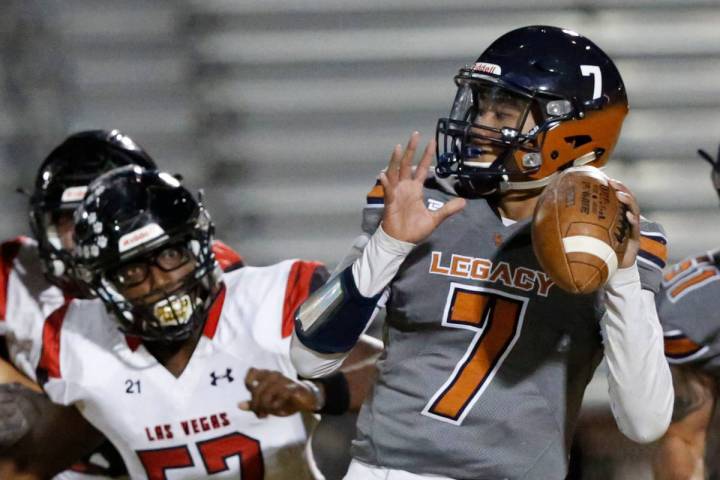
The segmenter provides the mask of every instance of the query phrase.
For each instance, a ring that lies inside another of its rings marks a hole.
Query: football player
[[[3,383],[17,381],[39,391],[38,386],[33,383],[40,353],[43,323],[47,315],[64,303],[65,299],[89,294],[72,278],[69,258],[72,247],[73,211],[83,197],[89,183],[101,174],[119,166],[134,164],[155,169],[155,164],[148,154],[130,138],[119,131],[91,130],[71,135],[51,152],[42,163],[36,175],[34,190],[30,197],[30,226],[34,238],[21,236],[0,244],[0,332],[4,338],[7,358],[13,365],[3,364]],[[117,456],[112,452],[105,454],[102,467],[96,463],[79,463],[73,467],[78,473],[68,472],[61,474],[63,479],[86,478],[86,474],[113,476],[124,471],[123,465],[109,462]]]
[[[713,250],[703,254],[680,262],[669,269],[663,279],[661,291],[657,298],[658,314],[664,330],[666,356],[671,368],[675,390],[675,402],[672,421],[654,456],[654,471],[657,479],[698,479],[713,478],[720,473],[717,450],[706,449],[713,434],[711,427],[717,399],[720,376],[720,275],[720,251]],[[716,159],[700,149],[698,153],[712,165],[712,180],[715,188],[720,196],[720,150]]]
[[[76,133],[70,136],[51,152],[42,163],[36,175],[34,190],[30,197],[30,222],[33,238],[21,237],[0,244],[0,332],[4,335],[8,358],[19,372],[13,372],[8,364],[2,368],[11,377],[2,379],[3,383],[28,379],[33,381],[40,354],[42,331],[45,318],[68,298],[88,296],[88,292],[73,278],[70,251],[73,247],[73,212],[84,196],[90,182],[103,173],[120,166],[137,165],[147,168],[156,168],[151,157],[129,137],[117,130],[90,130]],[[213,247],[224,268],[232,268],[242,264],[241,257],[219,241]],[[123,471],[121,464],[104,468],[89,464],[77,464],[74,469],[85,472],[112,474]],[[112,452],[104,456],[118,457]],[[63,478],[74,477],[68,472]]]
[[[369,324],[378,307],[386,307],[385,346],[374,391],[360,413],[348,478],[444,479],[449,478],[518,479],[565,478],[571,440],[584,391],[601,359],[607,359],[611,409],[622,432],[636,442],[649,442],[661,437],[670,421],[673,391],[654,302],[666,256],[666,240],[659,226],[640,217],[637,202],[626,186],[614,181],[618,199],[628,207],[629,246],[618,270],[602,290],[590,295],[572,295],[560,290],[540,267],[531,247],[530,222],[540,192],[561,170],[574,165],[603,166],[613,152],[628,106],[624,84],[612,60],[590,40],[572,31],[548,26],[532,26],[513,30],[494,41],[474,64],[461,69],[455,80],[458,89],[449,117],[438,120],[437,141],[429,143],[416,169],[411,168],[419,140],[415,132],[404,150],[398,144],[377,186],[369,193],[364,225],[367,236],[358,240],[355,249],[363,252],[343,272],[310,297],[298,311],[290,355],[300,374],[313,378],[331,372]],[[428,170],[437,147],[437,168]]]
[[[353,387],[353,378],[361,378],[362,373],[337,374],[318,382],[299,381],[289,359],[289,346],[296,306],[327,276],[319,263],[291,260],[263,268],[245,267],[223,275],[212,251],[213,226],[205,208],[171,174],[129,166],[109,172],[95,181],[75,214],[75,271],[100,299],[71,301],[53,312],[44,324],[42,353],[37,376],[48,396],[59,406],[38,420],[25,413],[41,400],[27,392],[2,391],[9,410],[21,419],[10,433],[6,455],[12,455],[21,471],[26,458],[42,459],[42,464],[58,468],[66,461],[94,447],[104,434],[118,449],[132,478],[177,479],[209,477],[255,479],[303,479],[310,475],[303,456],[307,434],[299,412],[341,413],[360,403],[365,390]],[[58,429],[72,438],[60,448],[43,448]]]

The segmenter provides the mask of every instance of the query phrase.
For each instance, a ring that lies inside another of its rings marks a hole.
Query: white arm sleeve
[[[362,254],[352,265],[353,279],[358,290],[361,295],[368,298],[372,297],[383,291],[396,275],[402,263],[416,245],[396,239],[386,234],[381,224],[368,242]]]
[[[657,316],[653,292],[641,289],[637,265],[624,269],[619,269],[611,279],[605,289],[606,312],[600,323],[604,344],[604,354],[607,361],[609,390],[611,409],[619,428],[627,437],[636,442],[647,443],[662,437],[670,422],[673,408],[674,394],[670,370],[664,354],[662,329]]]

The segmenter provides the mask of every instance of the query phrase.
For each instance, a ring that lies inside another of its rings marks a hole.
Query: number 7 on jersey
[[[486,389],[516,342],[520,335],[528,299],[492,289],[452,283],[444,311],[442,325],[449,328],[467,329],[475,332],[473,339],[448,379],[433,396],[426,405],[422,414],[446,422],[460,425],[468,413]]]

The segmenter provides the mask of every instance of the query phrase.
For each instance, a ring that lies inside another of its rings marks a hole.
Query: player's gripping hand
[[[251,394],[251,400],[240,402],[238,406],[241,410],[252,411],[259,418],[264,418],[269,415],[288,416],[300,411],[313,412],[318,408],[318,397],[306,386],[283,375],[276,371],[250,368],[245,378],[245,386]]]
[[[630,229],[628,243],[625,254],[619,268],[628,268],[634,264],[640,247],[640,211],[638,203],[633,193],[621,182],[617,180],[610,179],[611,186],[617,190],[617,197],[620,202],[626,205],[627,208],[626,217],[630,225]]]
[[[445,219],[461,210],[465,205],[465,200],[461,198],[455,198],[446,203],[438,211],[429,211],[425,204],[423,192],[423,185],[428,173],[435,149],[435,140],[429,142],[416,169],[413,172],[413,162],[420,136],[418,132],[414,132],[404,150],[399,143],[393,150],[387,170],[380,174],[380,180],[384,188],[385,196],[385,203],[382,224],[384,232],[396,239],[415,244],[423,240],[442,223]]]

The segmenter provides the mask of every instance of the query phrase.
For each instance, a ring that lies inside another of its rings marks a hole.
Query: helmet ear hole
[[[589,135],[576,135],[574,136],[564,137],[564,141],[572,146],[572,148],[578,148],[592,141],[592,137]]]

